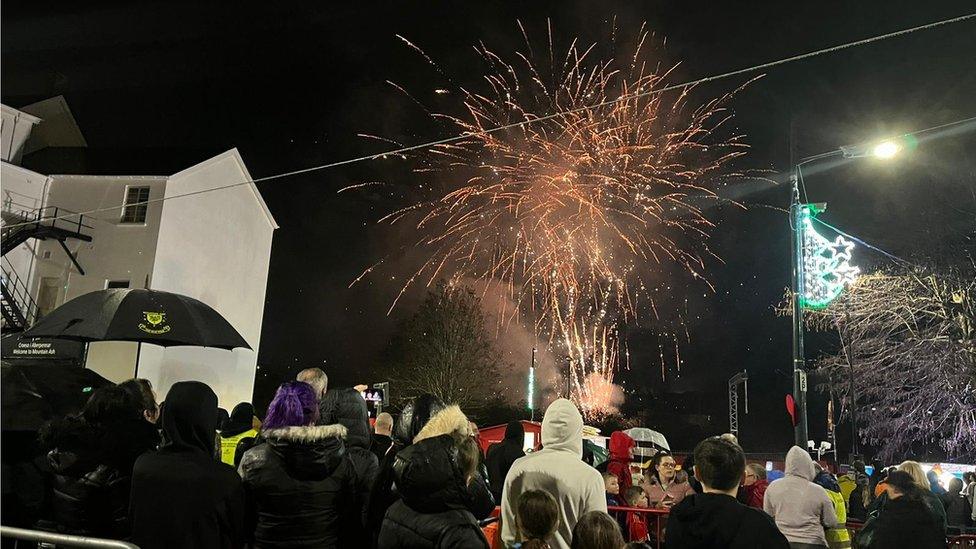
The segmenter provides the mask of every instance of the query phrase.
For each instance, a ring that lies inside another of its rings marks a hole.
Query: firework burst
[[[673,264],[706,284],[704,257],[711,255],[705,243],[713,224],[702,214],[705,201],[718,199],[717,191],[735,174],[726,169],[731,160],[745,153],[740,135],[721,137],[715,132],[732,117],[724,106],[731,94],[692,106],[688,89],[658,94],[672,70],[645,61],[645,45],[650,39],[643,27],[627,60],[598,59],[597,44],[582,48],[575,39],[564,51],[554,47],[550,28],[547,52],[537,57],[520,22],[525,49],[506,59],[481,45],[474,47],[486,68],[481,92],[455,87],[464,107],[456,114],[431,112],[431,116],[463,139],[430,147],[413,158],[428,196],[383,218],[384,223],[409,223],[426,260],[399,292],[416,283],[430,284],[440,278],[477,280],[501,285],[517,306],[503,314],[507,321],[527,317],[559,356],[566,358],[571,396],[590,418],[609,412],[613,404],[608,391],[621,356],[620,325],[635,319],[642,310],[658,315],[653,294],[662,265]],[[435,67],[434,62],[416,46],[403,39]]]

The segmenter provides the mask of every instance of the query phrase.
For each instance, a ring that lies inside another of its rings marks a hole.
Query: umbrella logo
[[[138,328],[142,331],[149,334],[156,335],[165,334],[171,330],[171,326],[165,324],[166,320],[166,313],[162,312],[143,312],[145,322],[138,325]]]

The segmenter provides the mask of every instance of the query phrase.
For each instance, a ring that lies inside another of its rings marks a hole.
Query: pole
[[[536,355],[537,349],[533,346],[531,357],[531,363],[529,373],[528,396],[528,406],[530,410],[530,420],[534,421],[535,406],[534,405],[535,379]]]
[[[806,403],[807,382],[804,364],[803,319],[802,296],[804,291],[803,272],[803,262],[804,214],[806,210],[800,202],[798,179],[799,167],[795,167],[792,177],[792,200],[790,213],[792,244],[792,349],[793,392],[796,409],[795,444],[803,449],[807,449],[808,433]]]

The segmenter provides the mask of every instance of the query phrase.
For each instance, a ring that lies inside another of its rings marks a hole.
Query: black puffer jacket
[[[246,497],[246,532],[253,533],[255,548],[333,547],[352,546],[340,539],[340,527],[343,522],[356,518],[346,503],[354,494],[355,473],[345,451],[342,438],[347,430],[340,424],[263,430],[262,435],[266,441],[245,453],[240,465]]]
[[[370,449],[372,441],[366,404],[359,392],[352,388],[329,390],[320,403],[320,425],[331,424],[339,424],[346,428],[345,446],[347,454],[356,471],[356,487],[355,500],[351,503],[360,511],[359,527],[365,523],[366,506],[372,486],[377,476],[379,465],[377,457]],[[362,531],[351,534],[357,537]]]
[[[488,544],[474,517],[467,508],[469,498],[465,480],[457,462],[457,452],[452,435],[442,435],[420,441],[398,453],[394,467],[396,484],[403,499],[393,504],[387,512],[379,536],[378,547],[382,549],[461,548],[487,548]]]
[[[102,537],[128,537],[127,514],[133,464],[139,455],[155,448],[157,437],[156,429],[148,422],[138,419],[108,426],[91,426],[82,417],[73,416],[49,424],[40,435],[42,447],[49,449],[47,456],[50,479],[42,519],[37,526],[42,529],[72,534]]]
[[[437,396],[425,394],[417,397],[405,405],[396,422],[393,434],[393,444],[388,450],[383,459],[369,496],[366,521],[367,530],[372,537],[370,546],[375,546],[375,541],[387,511],[399,498],[394,482],[394,474],[393,467],[398,453],[410,445],[432,416],[445,408],[445,404]]]

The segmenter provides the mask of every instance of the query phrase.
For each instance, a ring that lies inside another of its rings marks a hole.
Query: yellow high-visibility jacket
[[[242,439],[250,437],[252,438],[256,438],[258,434],[258,430],[252,429],[233,436],[227,437],[220,436],[221,452],[221,461],[234,467],[235,452],[238,444]]]
[[[830,549],[850,549],[852,545],[849,532],[846,527],[847,515],[847,505],[842,494],[829,490],[825,490],[833,504],[838,521],[838,527],[826,530],[825,535]]]

